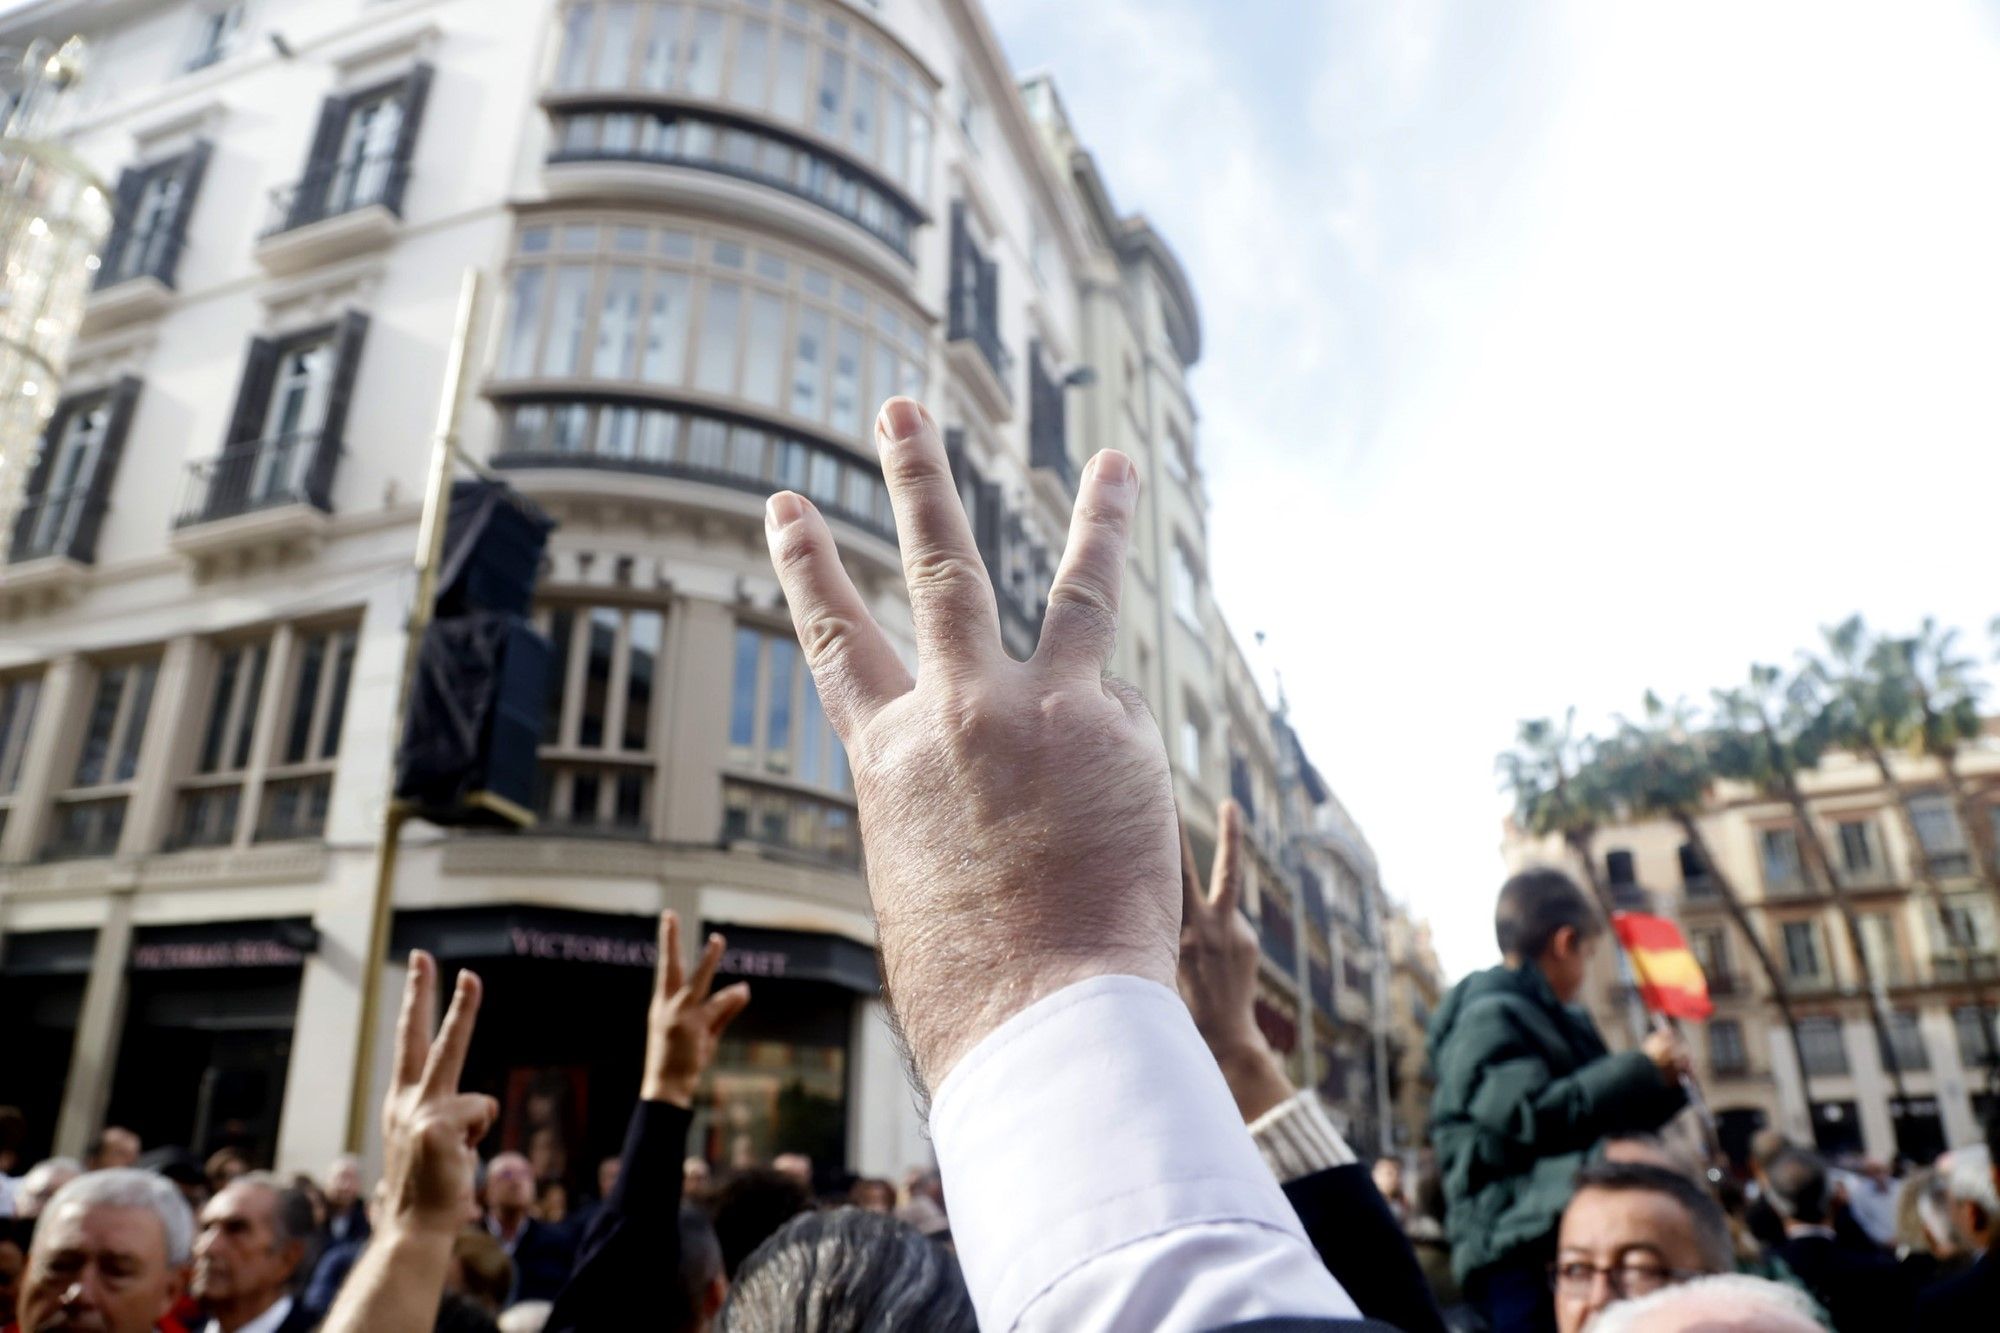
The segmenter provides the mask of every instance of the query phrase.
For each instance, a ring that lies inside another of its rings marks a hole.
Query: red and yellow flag
[[[1613,914],[1613,927],[1630,958],[1641,999],[1648,1009],[1672,1017],[1703,1021],[1714,1013],[1703,971],[1674,922],[1661,917],[1621,911]]]

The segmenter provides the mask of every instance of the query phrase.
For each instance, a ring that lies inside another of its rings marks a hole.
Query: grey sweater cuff
[[[1248,1125],[1253,1139],[1268,1168],[1281,1184],[1333,1167],[1355,1163],[1357,1156],[1328,1118],[1311,1091],[1298,1092]]]

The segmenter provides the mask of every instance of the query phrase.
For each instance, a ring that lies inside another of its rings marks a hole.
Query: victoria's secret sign
[[[235,939],[227,940],[136,944],[131,954],[131,967],[137,971],[166,971],[299,966],[303,957],[300,951],[272,940]]]
[[[547,961],[576,962],[650,968],[657,966],[657,944],[653,941],[515,926],[508,929],[509,946],[512,956]],[[787,972],[789,957],[780,950],[726,949],[718,970],[725,975],[784,977]]]

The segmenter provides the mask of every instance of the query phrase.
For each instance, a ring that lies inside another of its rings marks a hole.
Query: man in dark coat
[[[1679,1079],[1687,1054],[1676,1036],[1656,1032],[1641,1050],[1612,1056],[1586,1013],[1573,1003],[1605,926],[1582,891],[1559,870],[1533,870],[1511,878],[1501,889],[1495,923],[1504,964],[1466,978],[1445,998],[1431,1024],[1427,1047],[1437,1076],[1431,1131],[1446,1194],[1454,1272],[1494,1333],[1545,1333],[1555,1327],[1548,1274],[1555,1234],[1577,1170],[1607,1134],[1658,1128],[1686,1103]]]
[[[1932,1285],[1918,1296],[1914,1326],[1923,1329],[1974,1329],[1988,1326],[2000,1311],[2000,1228],[1996,1228],[1992,1242],[1969,1271]],[[2000,1192],[2000,1104],[1996,1104],[1987,1121],[1988,1166],[1992,1173],[1996,1192]]]
[[[1837,1333],[1865,1333],[1869,1330],[1909,1327],[1913,1300],[1905,1275],[1887,1253],[1865,1240],[1855,1241],[1839,1236],[1834,1226],[1830,1185],[1824,1164],[1812,1151],[1788,1147],[1765,1168],[1771,1203],[1785,1224],[1786,1240],[1776,1251],[1828,1314]],[[1926,1328],[1955,1327],[1943,1323],[1920,1325]]]

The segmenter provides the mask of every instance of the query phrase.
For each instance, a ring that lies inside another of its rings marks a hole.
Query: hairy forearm
[[[428,1333],[435,1325],[454,1240],[450,1234],[410,1230],[390,1223],[375,1233],[354,1268],[321,1329],[321,1333]]]

